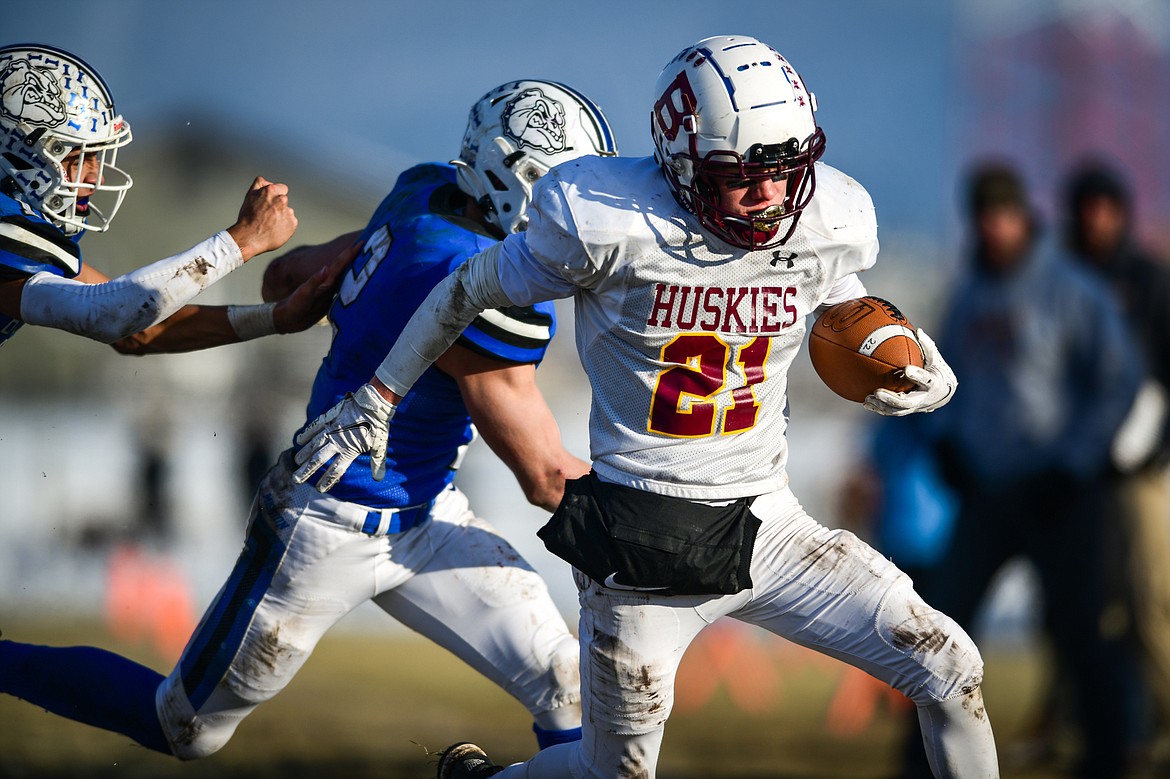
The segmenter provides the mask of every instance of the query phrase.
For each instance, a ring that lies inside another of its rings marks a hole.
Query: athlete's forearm
[[[270,261],[264,271],[261,290],[262,299],[266,301],[277,301],[293,293],[296,288],[360,239],[361,231],[352,231],[323,244],[299,246]]]
[[[21,302],[21,319],[30,324],[53,327],[108,343],[148,329],[177,311],[204,289],[244,263],[239,248],[227,232],[223,231],[184,252],[99,284],[87,284],[46,274],[35,275],[24,286]]]
[[[499,281],[497,259],[501,244],[497,244],[470,259],[436,286],[412,316],[390,352],[376,371],[376,378],[397,397],[386,397],[395,403],[404,396],[426,369],[442,356],[477,315],[487,309],[511,304]]]
[[[188,352],[238,341],[226,316],[226,307],[209,307],[190,305],[181,309],[161,323],[111,343],[112,347],[121,354],[134,355],[144,355]]]
[[[835,304],[865,296],[867,291],[855,272],[837,280],[831,288],[827,296],[817,308],[818,314],[823,310]]]
[[[276,303],[267,304],[216,306],[187,305],[157,325],[140,332],[113,342],[111,346],[120,353],[130,355],[143,355],[191,352],[240,342],[278,333],[273,314]]]

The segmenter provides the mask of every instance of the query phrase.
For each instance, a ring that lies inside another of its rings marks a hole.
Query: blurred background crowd
[[[880,264],[862,280],[935,336],[962,383],[954,402],[934,415],[877,422],[824,389],[802,357],[792,382],[793,489],[821,522],[854,529],[912,575],[927,600],[974,630],[981,644],[1025,640],[1051,656],[1048,701],[1036,714],[1029,743],[1041,757],[1062,731],[1080,734],[1082,776],[1109,777],[1124,766],[1170,764],[1170,427],[1170,6],[1160,0],[953,0],[620,3],[394,4],[366,1],[162,4],[136,0],[70,2],[5,9],[4,43],[42,41],[75,52],[103,73],[136,138],[119,159],[136,180],[113,233],[85,238],[86,259],[113,275],[186,247],[225,224],[254,174],[288,183],[301,226],[291,245],[319,241],[362,226],[399,171],[417,162],[455,157],[471,101],[492,85],[518,77],[570,83],[598,101],[614,126],[623,155],[648,155],[651,88],[662,65],[682,46],[717,32],[752,34],[778,47],[817,95],[829,162],[858,179],[875,198],[882,244]],[[131,358],[60,332],[32,328],[4,346],[0,376],[0,586],[4,612],[105,612],[116,626],[143,612],[160,645],[178,648],[235,555],[255,483],[302,419],[309,382],[328,343],[328,327],[189,355]],[[534,537],[544,514],[528,506],[501,464],[482,446],[469,455],[460,481],[488,517],[543,572],[566,614],[577,607],[568,572]],[[572,452],[587,457],[585,386],[573,353],[571,308],[566,304],[552,355],[538,375]],[[258,301],[263,257],[205,293],[209,303]],[[377,617],[358,613],[354,629]]]

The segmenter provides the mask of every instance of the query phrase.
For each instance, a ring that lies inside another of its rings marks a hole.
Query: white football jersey
[[[577,348],[592,387],[590,431],[592,465],[603,479],[661,494],[700,500],[730,499],[773,491],[786,485],[787,371],[804,338],[807,316],[819,306],[866,294],[854,274],[873,265],[878,249],[874,211],[869,194],[854,180],[825,164],[816,165],[816,192],[791,238],[781,247],[751,252],[735,248],[702,231],[696,219],[677,204],[653,158],[583,158],[557,167],[539,181],[534,197],[532,219],[523,239],[506,241],[498,259],[500,285],[517,305],[575,295]]]

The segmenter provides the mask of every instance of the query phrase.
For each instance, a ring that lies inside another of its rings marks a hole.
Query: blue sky
[[[569,82],[596,100],[612,121],[622,154],[650,154],[648,119],[653,84],[661,68],[681,48],[709,34],[749,33],[774,45],[795,65],[820,100],[819,120],[830,138],[826,161],[851,173],[872,190],[885,221],[927,231],[941,218],[942,183],[936,174],[945,156],[946,96],[955,23],[949,4],[928,0],[889,2],[652,2],[600,0],[577,4],[515,0],[505,3],[405,3],[356,0],[166,3],[143,0],[108,0],[88,3],[20,4],[5,11],[4,43],[30,39],[73,50],[99,70],[110,84],[119,108],[135,129],[136,142],[147,143],[183,123],[215,133],[226,123],[367,181],[383,181],[411,162],[455,157],[469,106],[495,84],[522,76]],[[898,158],[911,137],[919,163],[910,167]]]
[[[772,44],[794,64],[819,99],[819,121],[829,137],[826,161],[859,179],[873,194],[883,228],[940,238],[956,217],[955,181],[973,130],[969,105],[973,38],[989,33],[1042,22],[1045,16],[1110,7],[1166,34],[1161,0],[892,0],[774,0],[770,2],[599,0],[575,4],[559,2],[375,2],[371,0],[206,0],[196,3],[119,0],[65,3],[22,3],[5,10],[4,43],[37,40],[75,51],[104,74],[139,143],[147,144],[182,126],[213,134],[228,130],[259,135],[275,147],[329,167],[366,188],[387,189],[395,174],[413,162],[455,157],[469,106],[492,86],[517,77],[549,78],[573,85],[599,102],[613,124],[623,155],[649,154],[648,118],[652,87],[662,66],[681,48],[709,34],[749,33]]]

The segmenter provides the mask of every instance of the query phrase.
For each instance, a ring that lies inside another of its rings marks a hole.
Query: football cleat
[[[469,742],[459,742],[445,749],[440,755],[437,771],[437,779],[482,779],[499,773],[504,768],[491,762],[484,751],[476,745]]]

